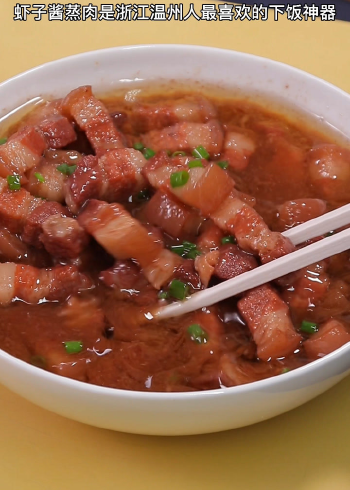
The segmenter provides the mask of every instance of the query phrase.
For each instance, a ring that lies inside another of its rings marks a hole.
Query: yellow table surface
[[[322,396],[291,412],[255,426],[217,434],[175,438],[150,437],[122,434],[83,425],[42,410],[0,386],[0,489],[5,490],[125,489],[140,490],[188,489],[293,490],[350,490],[350,377]],[[0,41],[1,50],[0,81],[41,63],[84,51],[121,45],[151,43],[182,43],[220,47],[252,53],[288,63],[325,79],[350,92],[350,22],[291,22],[283,18],[276,23],[270,17],[267,22],[245,21],[223,22],[187,21],[155,22],[145,21],[123,22],[16,22],[12,20],[15,0],[1,0]],[[194,8],[199,12],[203,3],[197,1]],[[184,12],[188,11],[188,3],[184,3]]]

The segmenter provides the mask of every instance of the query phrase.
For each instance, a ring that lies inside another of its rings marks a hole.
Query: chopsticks
[[[284,256],[212,287],[195,293],[187,300],[183,302],[176,302],[159,308],[151,314],[158,319],[178,316],[211,305],[255,287],[259,286],[331,256],[342,252],[350,248],[350,228],[349,228]],[[289,230],[282,234],[287,237],[296,245],[346,225],[350,223],[350,203],[344,206]]]
[[[350,224],[350,203],[337,209],[327,213],[317,218],[308,221],[284,232],[282,234],[291,240],[294,245],[297,245],[311,239],[322,235],[328,232]]]

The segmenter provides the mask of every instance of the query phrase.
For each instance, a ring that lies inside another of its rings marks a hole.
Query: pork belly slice
[[[220,255],[218,250],[214,250],[208,252],[203,255],[197,256],[195,259],[195,269],[199,275],[201,282],[205,288],[207,287],[214,272],[217,265],[219,259],[219,255]]]
[[[55,202],[41,202],[41,204],[30,213],[25,222],[22,234],[22,238],[25,243],[32,245],[39,249],[44,247],[49,254],[58,258],[69,259],[78,257],[82,251],[86,248],[89,242],[89,238],[87,234],[79,224],[76,219],[71,218],[68,210],[60,204]]]
[[[258,255],[263,263],[265,263],[296,250],[291,241],[278,232],[272,232],[259,214],[250,206],[245,203],[238,197],[234,190],[210,216],[216,225],[226,232],[235,236],[239,246],[245,251]]]
[[[187,235],[196,234],[197,231],[201,222],[201,219],[197,211],[183,204],[168,193],[158,190],[152,197],[145,206],[143,210],[143,215],[147,221],[147,222],[160,228],[169,235],[175,238],[180,238]]]
[[[45,138],[39,130],[33,127],[26,127],[15,133],[9,138],[7,142],[0,146],[0,177],[6,177],[14,174],[21,175],[39,163],[47,145]]]
[[[45,118],[40,122],[39,121],[38,127],[42,133],[45,139],[48,148],[55,149],[59,149],[64,147],[76,141],[77,137],[76,133],[70,121],[65,117],[56,113]]]
[[[203,96],[192,96],[192,95],[173,100],[159,101],[156,103],[141,103],[138,101],[133,104],[130,119],[130,123],[134,131],[141,133],[153,130],[160,130],[167,126],[170,126],[182,121],[201,123],[207,122],[208,120],[216,118],[217,112],[212,103]]]
[[[69,177],[66,183],[66,201],[69,208],[75,214],[86,200],[95,198],[110,202],[128,199],[131,194],[139,192],[145,185],[145,181],[141,173],[142,169],[146,163],[146,160],[140,151],[128,148],[111,150],[99,158],[91,155],[85,157],[79,162],[77,167],[73,174]]]
[[[235,245],[228,244],[223,246],[218,250],[212,250],[195,258],[195,267],[200,277],[202,284],[207,287],[213,274],[220,279],[227,280],[252,269],[258,266],[256,259],[252,255],[248,254],[241,250]]]
[[[312,264],[294,273],[288,275],[280,279],[282,279],[281,283],[286,282],[288,287],[283,293],[283,298],[286,302],[293,310],[305,311],[312,305],[317,305],[324,300],[331,284],[330,278],[327,272],[327,261],[321,261],[318,263]]]
[[[30,265],[38,267],[44,267],[51,264],[49,257],[44,253],[29,246],[22,241],[16,234],[12,233],[5,227],[0,227],[0,257],[1,261],[8,261]]]
[[[118,260],[133,259],[137,261],[146,277],[153,286],[158,289],[169,281],[173,274],[176,267],[183,261],[180,257],[163,248],[162,244],[151,236],[145,228],[125,210],[120,204],[114,203],[110,204],[96,200],[90,200],[82,213],[78,216],[78,220],[82,227],[95,238],[98,243],[111,255]]]
[[[65,98],[62,103],[62,109],[64,114],[74,119],[80,128],[85,132],[87,137],[97,156],[100,156],[110,149],[121,148],[125,147],[122,134],[117,129],[113,122],[112,118],[109,113],[104,104],[93,95],[91,86],[82,86],[70,92]]]
[[[311,359],[315,359],[320,358],[332,352],[340,347],[350,341],[350,335],[347,329],[343,323],[335,319],[331,319],[321,325],[318,331],[310,336],[310,338],[305,341],[303,345],[307,356]]]
[[[278,226],[283,230],[293,227],[320,216],[326,212],[326,202],[320,199],[308,198],[304,199],[298,199],[284,202],[282,205],[278,206]]]
[[[89,237],[83,228],[79,224],[76,219],[75,219],[57,214],[47,218],[42,225],[42,233],[39,238],[42,243],[49,254],[55,257],[72,259],[78,257],[87,246],[89,242]]]
[[[177,197],[182,202],[188,205],[199,209],[204,216],[208,216],[216,210],[230,193],[233,189],[234,185],[234,181],[228,176],[228,174],[217,165],[213,163],[205,168],[200,167],[196,167],[189,170],[189,179],[184,185],[177,187],[169,186],[169,191]]]
[[[28,181],[25,185],[25,188],[33,195],[53,201],[64,203],[65,199],[65,183],[67,179],[67,175],[56,168],[62,165],[67,165],[70,167],[78,164],[82,157],[79,153],[74,151],[54,150],[46,150],[43,157],[38,165],[31,169],[27,174]]]
[[[227,244],[220,248],[218,259],[215,268],[214,274],[220,279],[225,280],[230,279],[239,275],[245,272],[247,272],[257,267],[258,265],[255,257],[243,251],[235,245],[231,244]]]
[[[220,123],[216,120],[212,120],[207,123],[183,122],[178,123],[160,130],[153,130],[143,135],[141,139],[145,146],[151,148],[155,151],[166,150],[173,152],[179,150],[190,151],[199,146],[204,146],[211,156],[218,153],[222,150],[224,135]]]
[[[302,338],[295,330],[290,318],[288,306],[282,300],[274,289],[268,285],[265,285],[248,291],[243,298],[238,301],[238,308],[250,331],[257,346],[257,353],[259,358],[265,361],[270,359],[274,360],[283,357],[291,355],[299,346]]]
[[[7,262],[0,265],[0,305],[4,306],[10,303],[15,299],[20,299],[29,303],[35,304],[44,299],[50,301],[62,300],[79,291],[91,288],[93,284],[90,278],[83,274],[74,266],[58,266],[46,269],[40,269],[27,265],[23,265]]]
[[[37,248],[42,248],[43,246],[40,238],[43,232],[43,225],[47,219],[55,215],[64,216],[68,216],[68,210],[60,204],[55,202],[45,201],[39,200],[40,204],[30,213],[26,217],[21,236],[24,242]],[[0,202],[1,200],[1,194],[0,196]]]
[[[285,237],[280,233],[271,231],[263,219],[254,209],[244,204],[237,213],[236,216],[227,223],[227,227],[235,236],[240,247],[248,252],[257,253],[264,264],[295,250],[294,246],[289,239]]]
[[[188,170],[187,162],[189,161],[189,157],[176,157],[170,158],[166,151],[160,151],[148,161],[142,170],[142,173],[145,178],[153,188],[158,189],[166,188],[168,186],[170,177],[173,172],[184,170]]]
[[[254,153],[256,145],[252,139],[248,136],[241,133],[232,131],[228,131],[225,135],[222,159],[227,160],[231,168],[239,171],[245,169],[248,165],[249,161],[249,157]]]
[[[203,224],[200,229],[200,234],[196,242],[197,247],[202,253],[206,253],[213,250],[217,250],[221,246],[222,242],[222,238],[224,237],[222,230],[218,227],[210,220],[206,220]]]
[[[54,99],[56,100],[46,102],[35,107],[35,109],[24,118],[23,122],[20,123],[20,130],[28,126],[35,128],[41,133],[45,140],[48,148],[56,149],[64,147],[77,140],[77,136],[72,124],[62,113],[62,99]]]
[[[40,249],[44,246],[51,255],[68,258],[77,257],[89,241],[87,235],[77,222],[71,217],[68,209],[56,202],[46,201],[32,196],[29,192],[22,188],[16,191],[10,191],[4,184],[2,192],[0,189],[0,223],[7,228],[12,233],[19,233],[24,243]],[[47,224],[44,231],[43,226],[47,220],[55,216],[55,220],[51,219]]]
[[[16,233],[22,232],[24,226],[28,217],[32,211],[43,203],[42,199],[33,197],[30,193],[23,188],[16,191],[9,190],[6,182],[6,185],[0,193],[0,223],[9,229],[11,232]]]

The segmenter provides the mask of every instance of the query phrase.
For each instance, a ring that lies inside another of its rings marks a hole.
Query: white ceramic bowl
[[[310,364],[280,376],[241,386],[211,391],[182,393],[149,393],[118,390],[91,385],[58,376],[34,367],[0,351],[0,382],[25,398],[49,410],[78,421],[104,428],[133,433],[156,435],[184,435],[206,433],[241,427],[267,419],[292,409],[319,395],[348,375],[350,368],[350,343],[331,354]],[[118,48],[92,52],[64,59],[38,67],[1,84],[0,89],[0,115],[7,113],[37,95],[61,96],[80,85],[90,84],[99,92],[108,92],[133,81],[167,79],[189,79],[226,87],[232,87],[270,97],[278,97],[281,102],[312,113],[350,137],[350,96],[337,88],[308,74],[283,64],[241,53],[204,47],[163,45]]]

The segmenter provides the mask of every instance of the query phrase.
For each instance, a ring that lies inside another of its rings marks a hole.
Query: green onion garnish
[[[207,150],[202,146],[199,146],[193,150],[192,155],[196,158],[205,159],[209,159],[210,156]]]
[[[45,369],[46,367],[46,361],[44,357],[39,355],[35,355],[31,357],[30,362],[32,365],[40,368]]]
[[[207,333],[203,330],[199,324],[193,324],[188,327],[187,331],[189,334],[192,340],[200,344],[205,343],[209,340],[208,339]]]
[[[41,173],[37,172],[35,172],[34,175],[37,179],[39,182],[43,183],[45,182],[45,178],[44,177]]]
[[[195,249],[191,250],[187,253],[186,258],[189,259],[194,259],[198,256],[201,255],[200,251],[198,249]]]
[[[81,341],[67,341],[65,342],[64,343],[65,349],[68,354],[73,354],[81,352],[83,348],[83,345]]]
[[[144,148],[144,146],[142,142],[135,142],[133,146],[134,149],[140,151],[142,151]]]
[[[185,252],[184,247],[183,245],[176,245],[171,247],[170,246],[170,250],[174,253],[182,257],[188,252]]]
[[[199,250],[197,248],[195,244],[184,240],[183,244],[179,245],[175,245],[170,248],[171,251],[184,258],[190,259],[194,259],[201,254]]]
[[[143,153],[144,156],[147,160],[153,157],[156,153],[155,151],[149,148],[144,148]]]
[[[139,201],[146,201],[150,199],[151,195],[150,190],[148,189],[143,189],[136,195],[136,199]]]
[[[172,188],[180,187],[184,185],[188,182],[189,178],[189,173],[186,171],[179,171],[171,174],[170,179],[170,183]]]
[[[18,175],[9,175],[8,177],[7,175],[7,180],[9,189],[13,191],[19,190],[21,187],[20,176]]]
[[[228,161],[217,161],[219,162],[215,162],[218,166],[225,170],[227,169],[229,165]]]
[[[183,300],[189,295],[189,288],[188,284],[176,279],[173,279],[169,286],[169,295],[174,298],[176,299]]]
[[[334,235],[335,233],[335,231],[333,230],[331,231],[330,231],[324,235],[326,236],[324,237],[329,237]]]
[[[229,243],[234,244],[236,243],[236,239],[232,236],[226,236],[222,238],[221,242],[224,246],[224,244],[228,244]]]
[[[158,298],[161,299],[167,299],[169,295],[168,294],[166,291],[160,291],[158,294]]]
[[[196,160],[192,160],[188,162],[188,167],[191,168],[199,167],[203,167],[203,165],[200,159],[194,159]]]
[[[0,145],[2,145],[6,143],[7,142],[7,138],[5,137],[1,138],[0,139]]]
[[[312,334],[318,331],[318,326],[316,323],[307,321],[303,321],[301,324],[300,330],[303,332],[310,334]]]
[[[286,367],[281,370],[281,374],[283,374],[288,372],[292,369]]]
[[[186,152],[182,151],[176,151],[172,153],[171,156],[171,157],[182,156],[186,156]]]
[[[77,165],[69,165],[65,163],[64,163],[57,166],[56,169],[63,174],[68,176],[73,174],[77,167]]]

